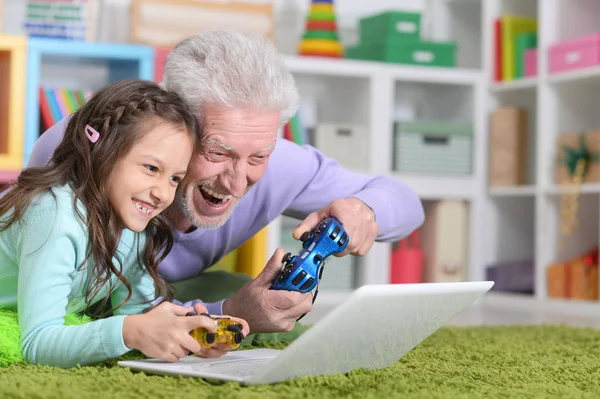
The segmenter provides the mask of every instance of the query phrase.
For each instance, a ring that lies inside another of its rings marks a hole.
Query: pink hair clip
[[[95,129],[88,125],[86,125],[84,130],[89,140],[93,143],[97,142],[100,136],[99,132],[95,130]]]

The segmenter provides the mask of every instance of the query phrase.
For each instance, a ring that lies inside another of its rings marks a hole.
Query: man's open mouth
[[[208,204],[212,206],[218,207],[223,205],[229,201],[233,197],[230,195],[226,195],[218,193],[214,191],[210,188],[200,184],[199,189],[203,197]]]

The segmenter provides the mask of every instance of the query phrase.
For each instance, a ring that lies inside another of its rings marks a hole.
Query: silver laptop
[[[394,363],[456,315],[485,294],[493,286],[494,282],[465,282],[461,283],[439,283],[363,286],[355,290],[348,299],[311,327],[283,350],[267,349],[238,350],[230,352],[218,359],[206,359],[191,355],[172,363],[154,359],[131,361],[119,361],[118,365],[149,373],[198,377],[209,380],[236,381],[246,385],[274,383],[297,377],[326,375],[345,373],[358,368],[374,369],[387,367]]]

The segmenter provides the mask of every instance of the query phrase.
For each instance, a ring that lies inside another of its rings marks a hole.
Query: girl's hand
[[[192,353],[196,353],[204,357],[219,357],[226,352],[215,348],[205,349],[188,333],[193,329],[203,327],[212,332],[216,332],[216,322],[210,318],[199,314],[206,313],[206,309],[201,305],[193,307],[199,316],[186,316],[192,309],[166,302],[164,302],[144,314],[130,315],[125,318],[123,326],[123,337],[125,345],[129,348],[139,350],[147,356],[173,362]]]

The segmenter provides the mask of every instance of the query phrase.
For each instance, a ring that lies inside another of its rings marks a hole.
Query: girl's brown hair
[[[48,166],[24,169],[12,187],[0,200],[0,215],[12,215],[0,221],[0,232],[19,220],[34,197],[53,186],[69,184],[75,194],[73,206],[88,230],[88,242],[87,255],[81,266],[88,261],[94,262],[96,275],[86,291],[87,311],[91,309],[91,302],[114,274],[127,287],[129,294],[122,303],[111,308],[109,312],[116,310],[130,299],[132,292],[131,285],[121,273],[122,266],[116,250],[120,240],[122,225],[108,200],[106,182],[113,165],[128,153],[137,141],[157,124],[167,123],[187,132],[195,143],[198,137],[197,121],[185,102],[177,94],[165,90],[151,81],[130,79],[116,82],[103,88],[90,98],[88,102],[70,117],[62,140],[55,150]],[[172,231],[163,214],[151,219],[145,230],[146,242],[138,262],[139,266],[151,275],[155,283],[157,297],[163,295],[168,301],[173,297],[165,281],[158,273],[157,268],[171,250],[173,243]],[[87,124],[101,133],[99,140],[93,144],[88,138],[84,130]],[[77,204],[79,200],[84,207],[87,215],[82,215]],[[97,308],[107,308],[108,297]],[[113,259],[117,259],[118,266],[113,263]]]

